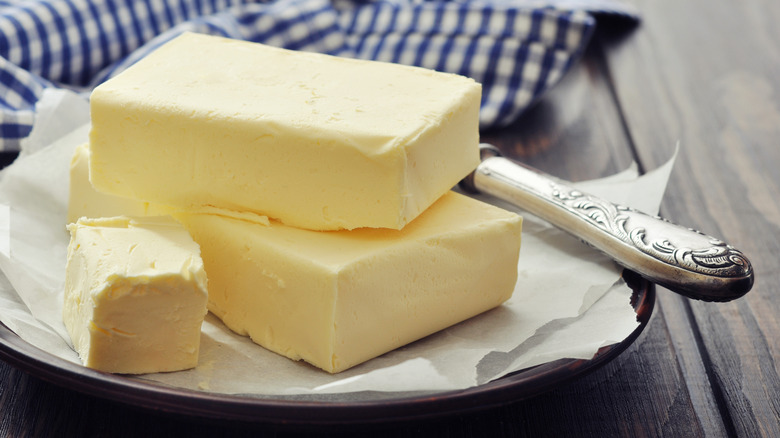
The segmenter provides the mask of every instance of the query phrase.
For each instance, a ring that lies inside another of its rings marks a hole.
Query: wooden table
[[[757,284],[748,295],[734,302],[718,304],[690,301],[659,287],[654,315],[640,338],[619,357],[593,373],[537,397],[497,408],[428,421],[355,428],[301,431],[263,425],[251,428],[178,418],[126,406],[55,386],[0,361],[0,436],[239,436],[245,434],[280,436],[353,433],[374,436],[709,436],[780,437],[780,269],[777,257],[780,253],[780,146],[780,1],[729,2],[724,0],[634,0],[645,18],[639,27],[626,29],[604,21],[584,58],[557,87],[511,127],[483,133],[483,140],[499,145],[506,154],[561,177],[577,180],[606,176],[637,160],[641,169],[653,169],[670,157],[678,140],[681,150],[662,208],[663,216],[727,240],[749,255],[757,273]]]

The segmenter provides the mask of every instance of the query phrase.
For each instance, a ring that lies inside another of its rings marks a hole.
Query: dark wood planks
[[[689,342],[695,347],[693,331],[689,326],[684,336],[672,337],[669,325],[687,326],[689,320],[687,314],[671,311],[671,318],[659,305],[648,329],[633,346],[615,361],[592,375],[532,401],[515,406],[518,418],[523,418],[527,428],[522,430],[526,436],[536,436],[545,434],[579,436],[726,436],[727,431],[718,411],[703,362],[699,356],[693,355],[679,358],[674,342]],[[499,144],[506,153],[555,175],[574,180],[604,176],[624,168],[633,158],[631,132],[626,130],[620,108],[616,106],[601,40],[597,40],[579,66],[565,80],[517,123],[518,127],[510,132],[500,132],[494,141],[488,132],[482,139]],[[627,41],[634,37],[634,31],[622,35]],[[659,163],[640,163],[643,167],[652,168]],[[664,161],[672,155],[668,150]]]
[[[695,346],[694,335],[683,307],[667,312],[659,305],[648,328],[635,344],[615,361],[592,375],[529,402],[516,405],[517,417],[525,419],[524,436],[536,436],[545,434],[579,436],[726,436],[728,431],[720,416],[703,361],[695,354],[680,359],[674,342],[683,342]],[[616,103],[608,64],[600,37],[591,47],[582,63],[509,131],[501,131],[494,141],[489,131],[482,139],[499,144],[505,153],[558,176],[574,180],[604,176],[624,168],[634,157],[631,131],[624,124],[622,109]],[[670,334],[669,325],[688,328],[676,336]],[[638,32],[623,29],[622,38],[629,41]],[[641,167],[654,168],[660,163],[639,162]],[[671,157],[672,151],[668,149],[662,161]]]
[[[686,381],[701,383],[703,365],[728,432],[742,436],[780,436],[780,271],[776,257],[780,250],[780,171],[780,150],[777,146],[780,128],[780,32],[775,24],[780,17],[780,3],[770,0],[741,3],[726,2],[657,0],[636,2],[646,19],[634,37],[616,41],[604,41],[606,56],[620,106],[640,160],[651,167],[665,160],[677,140],[681,141],[681,153],[663,208],[666,216],[725,239],[749,255],[757,272],[757,284],[747,296],[733,303],[715,304],[681,301],[664,291],[659,294],[662,307],[675,316],[666,320]],[[711,408],[709,400],[695,400],[703,419]]]

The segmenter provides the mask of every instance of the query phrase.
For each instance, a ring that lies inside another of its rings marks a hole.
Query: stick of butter
[[[469,78],[420,68],[280,49],[248,42],[188,33],[174,39],[114,78],[97,87],[91,95],[90,178],[95,188],[102,192],[188,209],[205,205],[266,215],[292,226],[320,230],[378,227],[401,229],[478,165],[478,115],[482,86]]]
[[[207,280],[198,246],[183,227],[171,217],[121,217],[98,219],[81,219],[67,226],[71,234],[66,272],[63,320],[75,347],[85,366],[107,372],[133,374],[173,371],[191,368],[197,366],[202,322],[207,310]]]
[[[253,220],[247,213],[239,216],[180,212],[175,214],[200,245],[209,280],[209,309],[234,331],[271,350],[295,360],[302,359],[330,373],[339,372],[497,306],[512,296],[516,281],[522,219],[519,215],[449,191],[415,220],[401,230],[377,229],[360,229],[349,231],[310,231],[287,226],[260,216]]]

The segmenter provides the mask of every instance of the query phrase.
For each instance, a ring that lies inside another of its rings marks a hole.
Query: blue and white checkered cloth
[[[87,97],[91,89],[180,33],[190,31],[219,35],[293,49],[415,65],[472,77],[484,86],[480,118],[482,128],[507,125],[553,84],[557,82],[584,50],[595,26],[594,14],[605,13],[639,19],[634,11],[617,0],[378,0],[279,0],[269,1],[233,0],[0,0],[0,151],[17,151],[21,140],[29,134],[35,118],[35,104],[48,86],[72,89]]]

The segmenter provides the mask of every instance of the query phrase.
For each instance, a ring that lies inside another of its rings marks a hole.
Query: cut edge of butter
[[[125,374],[137,374],[176,371],[196,367],[198,360],[201,326],[207,310],[207,278],[198,246],[180,224],[168,216],[129,217],[122,216],[109,218],[82,218],[66,226],[71,234],[66,271],[63,320],[76,350],[85,366],[107,372]]]

